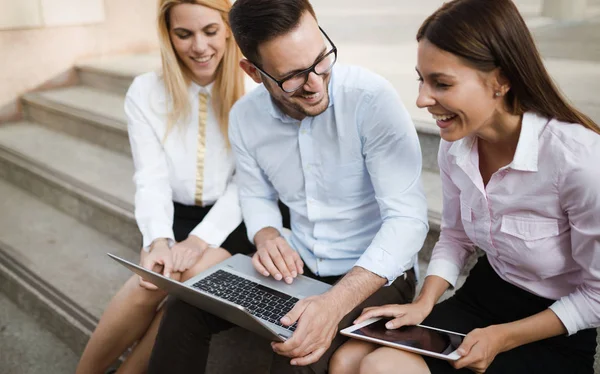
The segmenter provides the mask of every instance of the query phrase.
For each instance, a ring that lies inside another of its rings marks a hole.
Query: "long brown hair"
[[[532,36],[514,3],[510,0],[454,0],[446,3],[424,21],[417,34],[417,41],[426,39],[437,47],[460,57],[469,64],[480,71],[489,72],[498,68],[511,84],[511,88],[505,97],[507,109],[514,115],[521,115],[525,112],[530,111],[565,122],[578,123],[600,134],[600,129],[595,122],[568,103],[554,83],[545,68]]]
[[[166,88],[168,101],[167,128],[165,138],[180,120],[188,117],[191,110],[188,95],[188,89],[191,79],[184,64],[177,56],[173,47],[169,32],[169,20],[171,8],[179,4],[196,4],[205,6],[219,11],[226,27],[230,30],[228,15],[231,5],[230,0],[159,0],[158,28],[162,66],[162,77]],[[221,131],[228,145],[228,126],[229,112],[234,103],[244,94],[243,72],[238,64],[242,57],[241,53],[233,37],[227,39],[224,55],[216,71],[216,77],[212,90],[212,107],[220,126]]]

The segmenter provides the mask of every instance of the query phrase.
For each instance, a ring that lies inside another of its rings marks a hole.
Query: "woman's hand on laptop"
[[[209,246],[204,240],[194,235],[189,235],[186,239],[174,245],[171,249],[173,264],[173,271],[182,273],[187,270],[195,264],[196,264],[204,252]]]
[[[146,269],[161,273],[166,277],[170,277],[171,273],[173,270],[172,254],[168,244],[167,239],[156,239],[151,246],[150,253],[142,259],[141,266]],[[140,286],[150,290],[154,290],[158,289],[155,285],[146,281],[140,276]]]
[[[282,237],[276,228],[268,227],[261,230],[256,234],[254,239],[257,249],[257,251],[252,258],[253,265],[257,271],[266,276],[272,275],[276,280],[283,280],[290,285],[298,274],[303,274],[303,270],[304,264],[297,252],[292,249],[284,238]]]

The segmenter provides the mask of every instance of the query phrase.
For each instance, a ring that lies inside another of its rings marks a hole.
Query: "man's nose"
[[[323,76],[318,75],[314,72],[310,72],[308,76],[307,80],[303,87],[305,91],[314,92],[320,92],[322,88],[323,82]]]

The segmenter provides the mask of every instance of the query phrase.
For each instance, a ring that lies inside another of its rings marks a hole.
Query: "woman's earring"
[[[498,92],[495,92],[495,97],[500,97],[502,95],[500,91],[496,91]]]

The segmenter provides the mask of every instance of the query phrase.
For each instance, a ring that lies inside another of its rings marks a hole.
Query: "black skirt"
[[[174,211],[173,228],[175,239],[178,242],[185,240],[193,229],[203,220],[213,206],[200,207],[198,206],[187,206],[174,201]],[[243,221],[225,240],[221,247],[227,250],[231,255],[239,253],[249,255],[256,251],[254,245],[248,240],[246,228]]]
[[[435,306],[432,312],[425,320],[423,324],[466,334],[474,329],[520,320],[546,310],[555,301],[532,294],[501,279],[490,265],[486,256],[482,256],[471,272],[463,287],[458,290],[454,296]],[[563,335],[524,345],[496,356],[486,373],[491,374],[568,374],[593,374],[594,356],[596,348],[596,329],[581,330],[572,336]],[[428,357],[424,358],[432,374],[457,373],[472,374],[472,371],[466,369],[456,370],[446,361]]]

